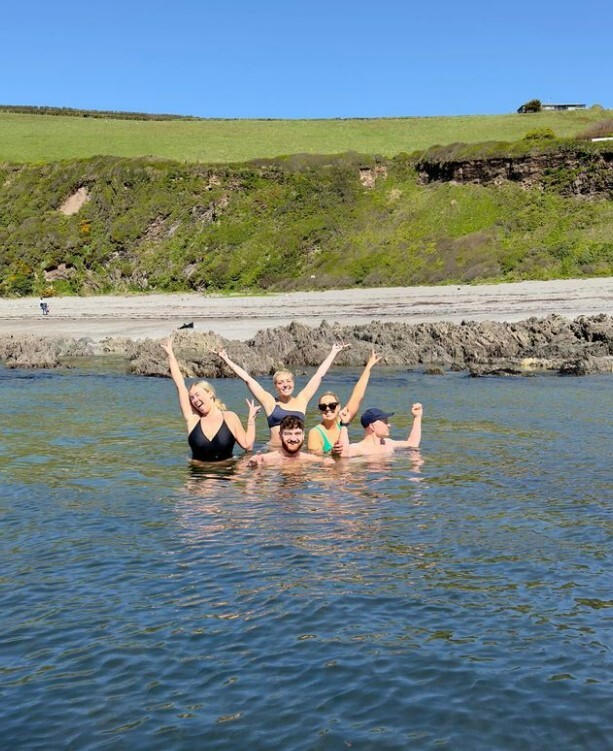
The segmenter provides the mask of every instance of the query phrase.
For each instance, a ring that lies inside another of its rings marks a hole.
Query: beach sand
[[[186,294],[163,294],[90,297],[61,297],[49,299],[50,313],[46,318],[41,315],[38,298],[0,299],[0,334],[88,337],[97,342],[107,337],[119,337],[160,339],[187,322],[193,322],[196,331],[213,331],[229,339],[247,340],[261,329],[285,325],[295,321],[314,327],[323,322],[356,325],[373,321],[410,323],[473,320],[514,321],[555,314],[570,318],[580,315],[613,314],[613,277],[577,280],[533,281],[494,285],[356,289],[318,292],[299,292],[254,296],[237,296]]]

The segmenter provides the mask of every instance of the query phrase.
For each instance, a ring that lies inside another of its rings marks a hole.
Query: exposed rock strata
[[[443,182],[474,183],[483,185],[516,182],[526,189],[531,188],[543,189],[552,188],[565,195],[590,197],[599,195],[613,197],[613,152],[604,151],[600,153],[578,155],[574,152],[523,156],[480,158],[464,160],[421,161],[416,165],[421,182],[425,184],[437,181]]]
[[[253,339],[245,342],[224,339],[213,332],[205,333],[182,331],[175,334],[175,352],[187,377],[229,377],[233,375],[212,351],[225,346],[231,358],[255,376],[269,374],[282,367],[294,369],[316,366],[325,358],[333,341],[342,340],[352,344],[351,348],[340,353],[334,363],[339,366],[362,366],[372,347],[382,354],[388,366],[420,368],[437,375],[446,370],[467,370],[472,375],[515,375],[538,371],[553,371],[565,375],[579,375],[601,372],[613,372],[613,317],[603,314],[596,316],[581,316],[572,321],[556,315],[511,323],[495,322],[425,323],[415,325],[377,322],[358,326],[331,325],[325,322],[315,329],[294,322],[288,326],[260,331]],[[28,338],[0,337],[0,357],[8,367],[55,367],[62,363],[62,358],[94,354],[88,340]],[[102,343],[102,352],[122,354],[127,358],[129,372],[141,375],[168,377],[167,357],[157,341],[148,340],[135,342],[127,339],[108,339]]]

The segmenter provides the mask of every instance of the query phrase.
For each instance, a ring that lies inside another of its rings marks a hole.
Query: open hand
[[[372,367],[376,364],[382,360],[382,355],[377,354],[374,349],[373,349],[366,364],[367,367]]]
[[[332,346],[332,351],[336,354],[345,349],[349,348],[351,345],[347,343],[340,341],[336,341]]]
[[[209,352],[219,357],[224,360],[227,358],[227,353],[225,349],[223,348],[217,349],[209,348]]]
[[[256,415],[261,409],[261,405],[257,405],[254,400],[246,399],[247,404],[249,409],[248,414],[248,419],[255,419]]]
[[[169,356],[173,354],[173,336],[171,335],[166,339],[159,343],[162,348]]]

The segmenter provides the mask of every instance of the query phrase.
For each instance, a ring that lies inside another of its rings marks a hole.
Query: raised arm
[[[168,356],[170,372],[173,381],[177,389],[180,406],[184,419],[189,422],[195,415],[194,411],[190,402],[189,393],[187,388],[177,360],[173,350],[173,339],[170,337],[160,344]]]
[[[340,457],[348,457],[352,455],[352,452],[348,432],[348,425],[350,417],[350,413],[347,407],[346,407],[339,411],[340,425],[340,435],[338,440],[334,445],[332,451],[333,456]]]
[[[364,396],[369,380],[371,371],[374,365],[378,363],[381,359],[381,355],[376,354],[373,349],[361,375],[355,385],[345,408],[348,412],[346,422],[350,422],[358,411]]]
[[[260,403],[268,414],[274,408],[275,402],[274,396],[268,392],[245,370],[240,366],[232,361],[224,348],[219,350],[209,350],[215,354],[242,380],[243,380],[252,394]]]
[[[307,404],[314,395],[319,387],[323,378],[329,369],[337,354],[351,345],[340,342],[335,342],[332,346],[330,352],[306,385],[300,392],[296,398],[304,400]]]
[[[413,403],[411,410],[414,418],[412,427],[410,433],[405,441],[393,441],[396,447],[405,448],[418,448],[421,441],[423,408],[420,403]]]
[[[229,412],[225,413],[226,422],[240,446],[247,451],[251,451],[255,442],[256,424],[255,418],[261,407],[252,400],[247,399],[246,402],[249,408],[247,423],[247,428],[245,431],[237,414],[233,412]]]

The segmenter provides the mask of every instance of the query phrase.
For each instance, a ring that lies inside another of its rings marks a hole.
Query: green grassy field
[[[550,128],[560,137],[573,136],[585,129],[589,124],[613,116],[612,110],[590,109],[576,112],[548,112],[524,115],[471,116],[349,120],[269,120],[140,121],[10,113],[0,112],[0,162],[35,163],[84,158],[96,155],[111,155],[125,157],[152,156],[187,162],[218,163],[244,162],[253,159],[300,153],[332,154],[350,151],[391,157],[403,152],[409,153],[436,145],[456,142],[515,141],[536,128]]]

